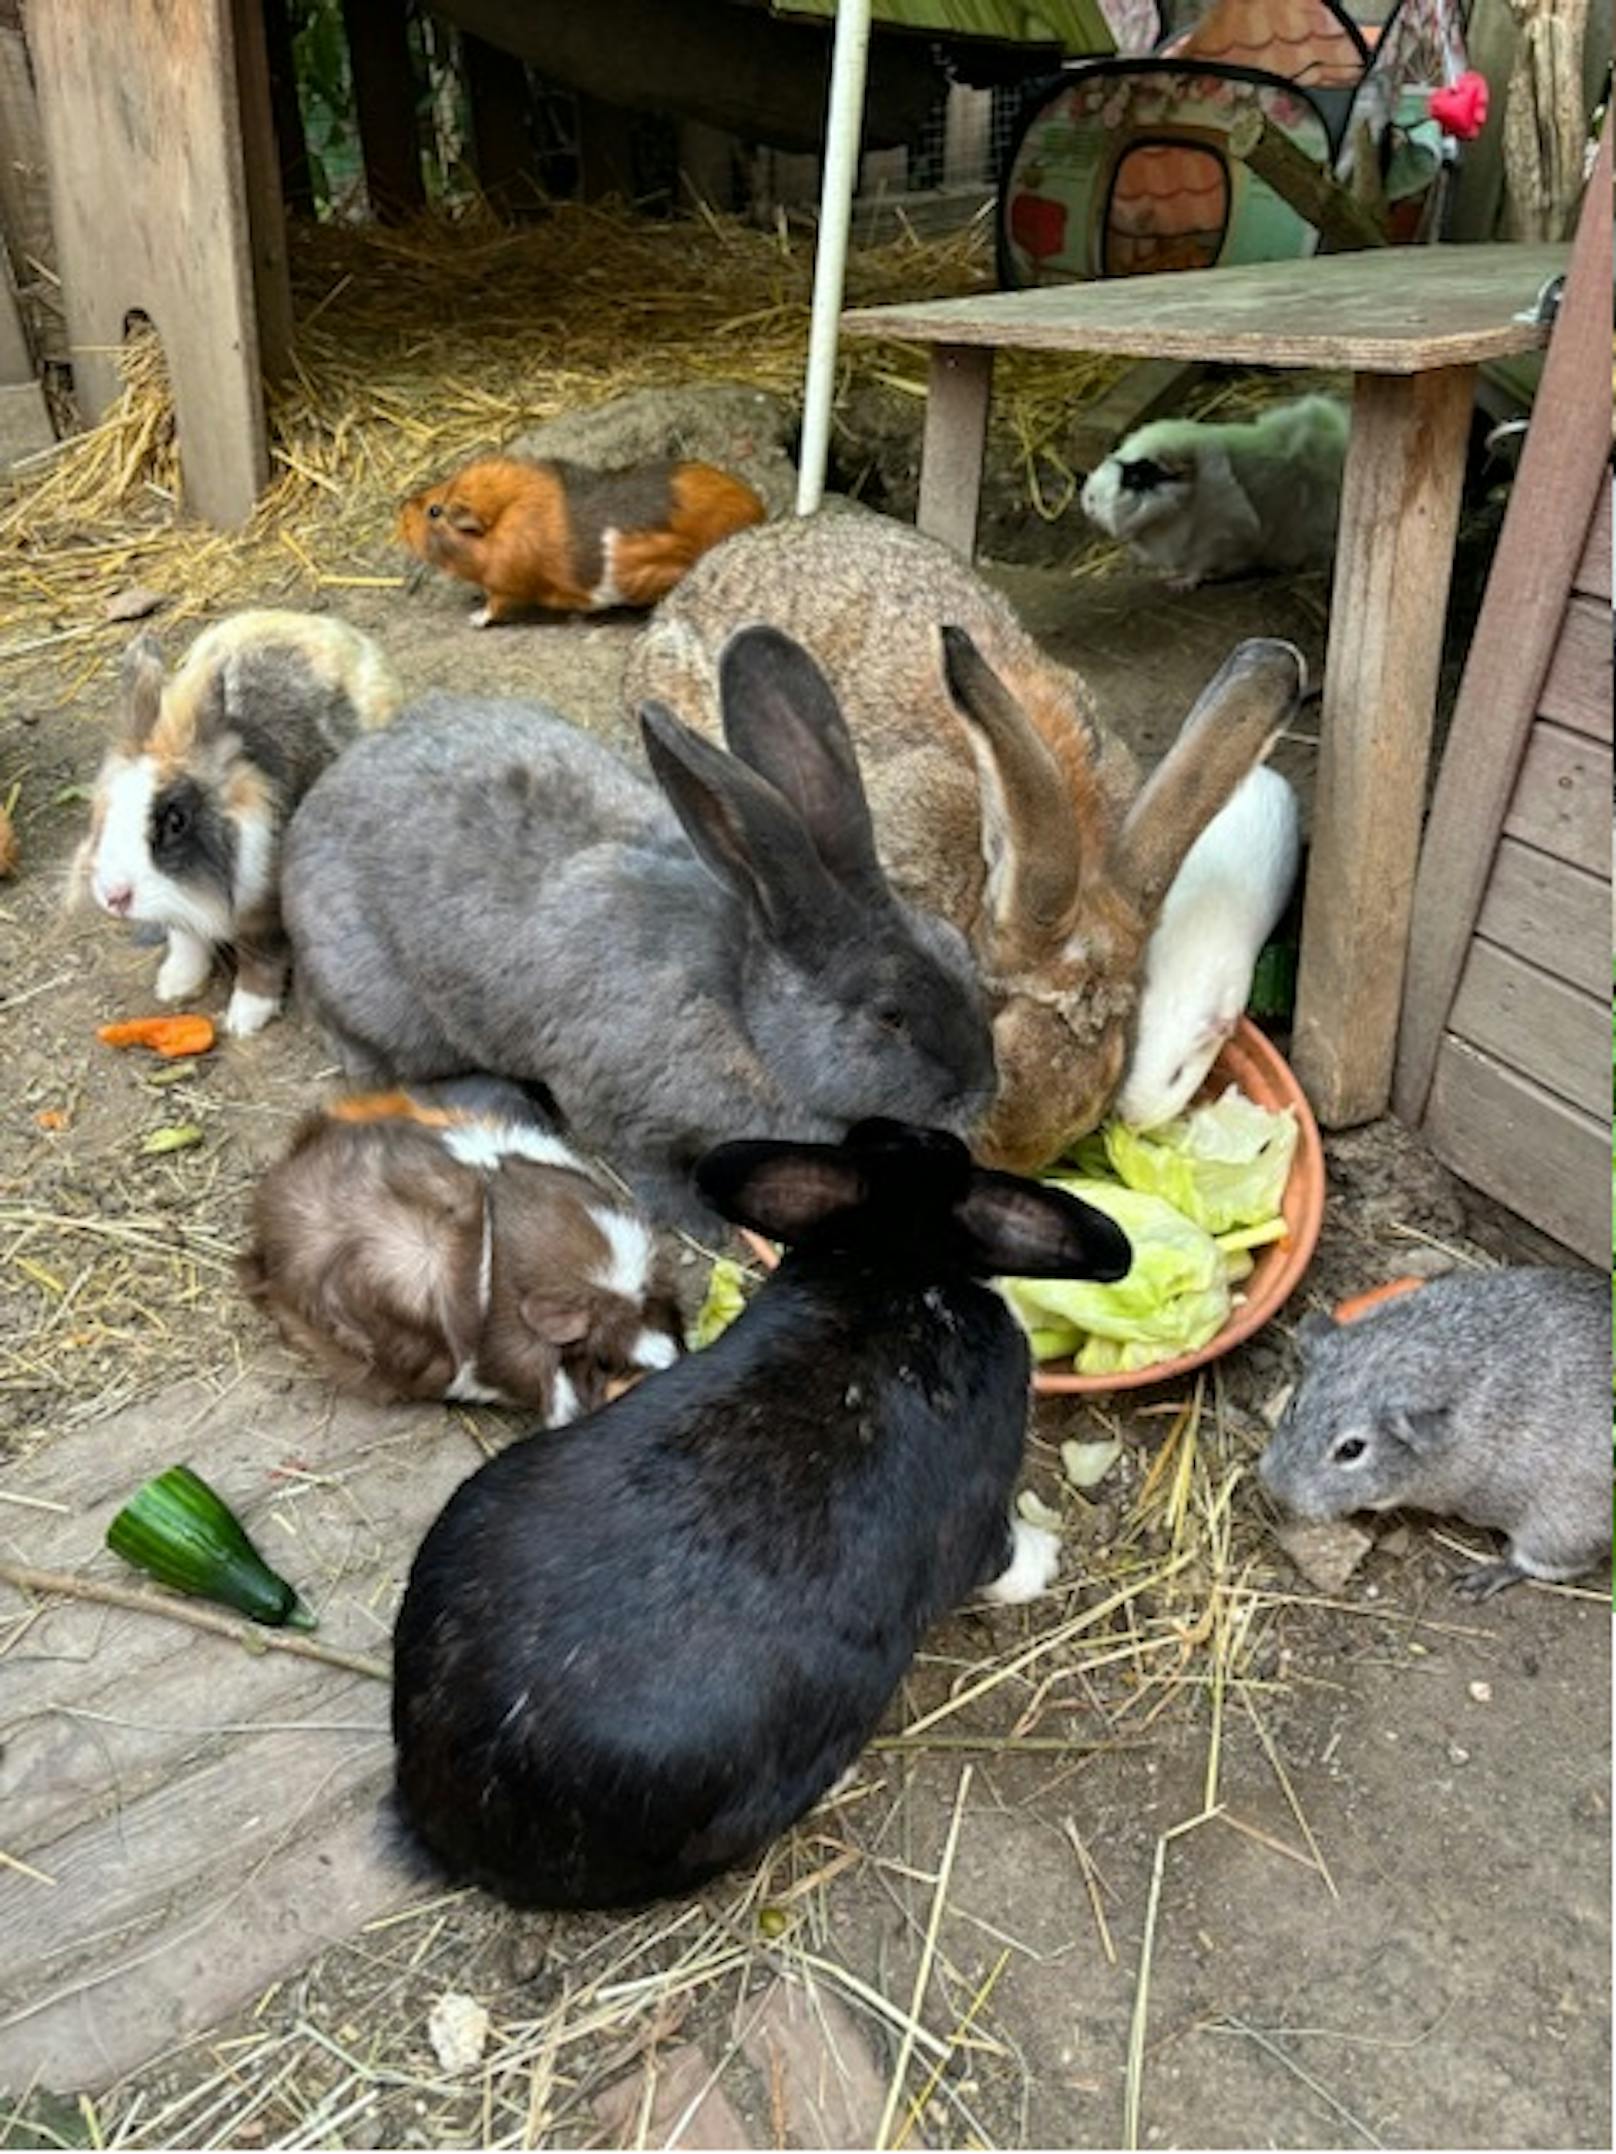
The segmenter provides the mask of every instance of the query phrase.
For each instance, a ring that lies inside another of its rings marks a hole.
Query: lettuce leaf
[[[1214,1238],[1160,1197],[1106,1181],[1061,1174],[1048,1178],[1057,1186],[1108,1214],[1129,1235],[1134,1260],[1123,1280],[1107,1285],[1081,1280],[1013,1279],[1003,1283],[1008,1300],[1031,1335],[1038,1359],[1075,1352],[1078,1369],[1085,1373],[1140,1366],[1200,1347],[1222,1327],[1231,1307],[1225,1255]]]
[[[1110,1122],[1104,1131],[1107,1153],[1113,1170],[1128,1187],[1160,1197],[1213,1236],[1275,1221],[1296,1151],[1298,1132],[1293,1109],[1264,1110],[1230,1085],[1220,1100],[1193,1109],[1156,1130],[1144,1134]]]
[[[741,1314],[746,1302],[745,1284],[747,1275],[741,1264],[720,1257],[714,1261],[703,1303],[691,1331],[691,1344],[697,1349],[706,1348]]]

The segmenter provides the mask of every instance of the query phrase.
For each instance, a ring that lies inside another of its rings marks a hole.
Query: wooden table
[[[1476,369],[1481,362],[1543,347],[1548,329],[1517,318],[1568,258],[1560,245],[1397,249],[853,311],[842,317],[845,335],[924,343],[932,348],[919,503],[919,526],[969,555],[974,548],[995,349],[1007,347],[1285,368],[1346,369],[1355,377],[1325,677],[1320,754],[1293,1049],[1298,1074],[1326,1126],[1351,1126],[1384,1111],[1390,1090],[1442,641]]]

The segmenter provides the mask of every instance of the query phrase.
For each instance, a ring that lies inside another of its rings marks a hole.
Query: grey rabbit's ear
[[[687,728],[663,706],[650,703],[639,713],[642,737],[651,768],[702,862],[763,918],[772,936],[781,943],[820,938],[839,908],[839,894],[797,814],[773,785]]]
[[[1115,850],[1115,876],[1149,918],[1155,914],[1195,840],[1223,808],[1247,773],[1262,761],[1296,711],[1305,684],[1306,664],[1294,645],[1274,639],[1251,639],[1239,645],[1207,686],[1184,721],[1176,741],[1148,779],[1128,812]]]
[[[975,1266],[986,1276],[1073,1277],[1108,1283],[1122,1279],[1132,1266],[1132,1249],[1125,1234],[1106,1214],[1064,1192],[1006,1174],[977,1169],[965,1194],[954,1206],[954,1219],[971,1244]]]
[[[1293,1334],[1296,1347],[1305,1361],[1328,1339],[1333,1337],[1340,1328],[1334,1316],[1315,1311],[1303,1318]]]
[[[979,775],[983,853],[988,872],[985,901],[1000,941],[1040,948],[1065,936],[1079,902],[1082,875],[1081,838],[1067,780],[1042,736],[963,627],[945,626],[941,629],[943,670],[950,695],[963,718]]]
[[[807,651],[783,632],[767,626],[748,626],[731,635],[718,660],[718,690],[723,732],[732,752],[777,789],[796,811],[829,873],[864,899],[891,896],[877,858],[873,827],[852,741],[827,678]]]
[[[869,1193],[866,1177],[855,1158],[843,1147],[742,1139],[715,1147],[698,1162],[695,1178],[702,1193],[725,1218],[780,1242],[791,1243],[837,1214],[854,1209],[866,1201]]]
[[[126,736],[132,746],[143,746],[154,728],[160,713],[165,671],[161,648],[155,636],[147,632],[138,636],[128,645],[122,661],[120,680],[121,712]]]
[[[1399,1409],[1388,1417],[1389,1427],[1398,1440],[1417,1456],[1430,1454],[1443,1448],[1448,1439],[1451,1425],[1451,1410],[1445,1406],[1428,1409]]]

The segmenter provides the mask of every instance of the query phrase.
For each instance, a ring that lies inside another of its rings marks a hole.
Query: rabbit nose
[[[133,887],[125,882],[105,889],[102,895],[102,902],[106,910],[120,917],[128,916],[134,901]]]

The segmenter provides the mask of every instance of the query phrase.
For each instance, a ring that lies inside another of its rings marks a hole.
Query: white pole
[[[798,515],[813,513],[822,501],[826,473],[847,247],[863,127],[865,86],[872,0],[838,0],[824,157],[797,501]]]

